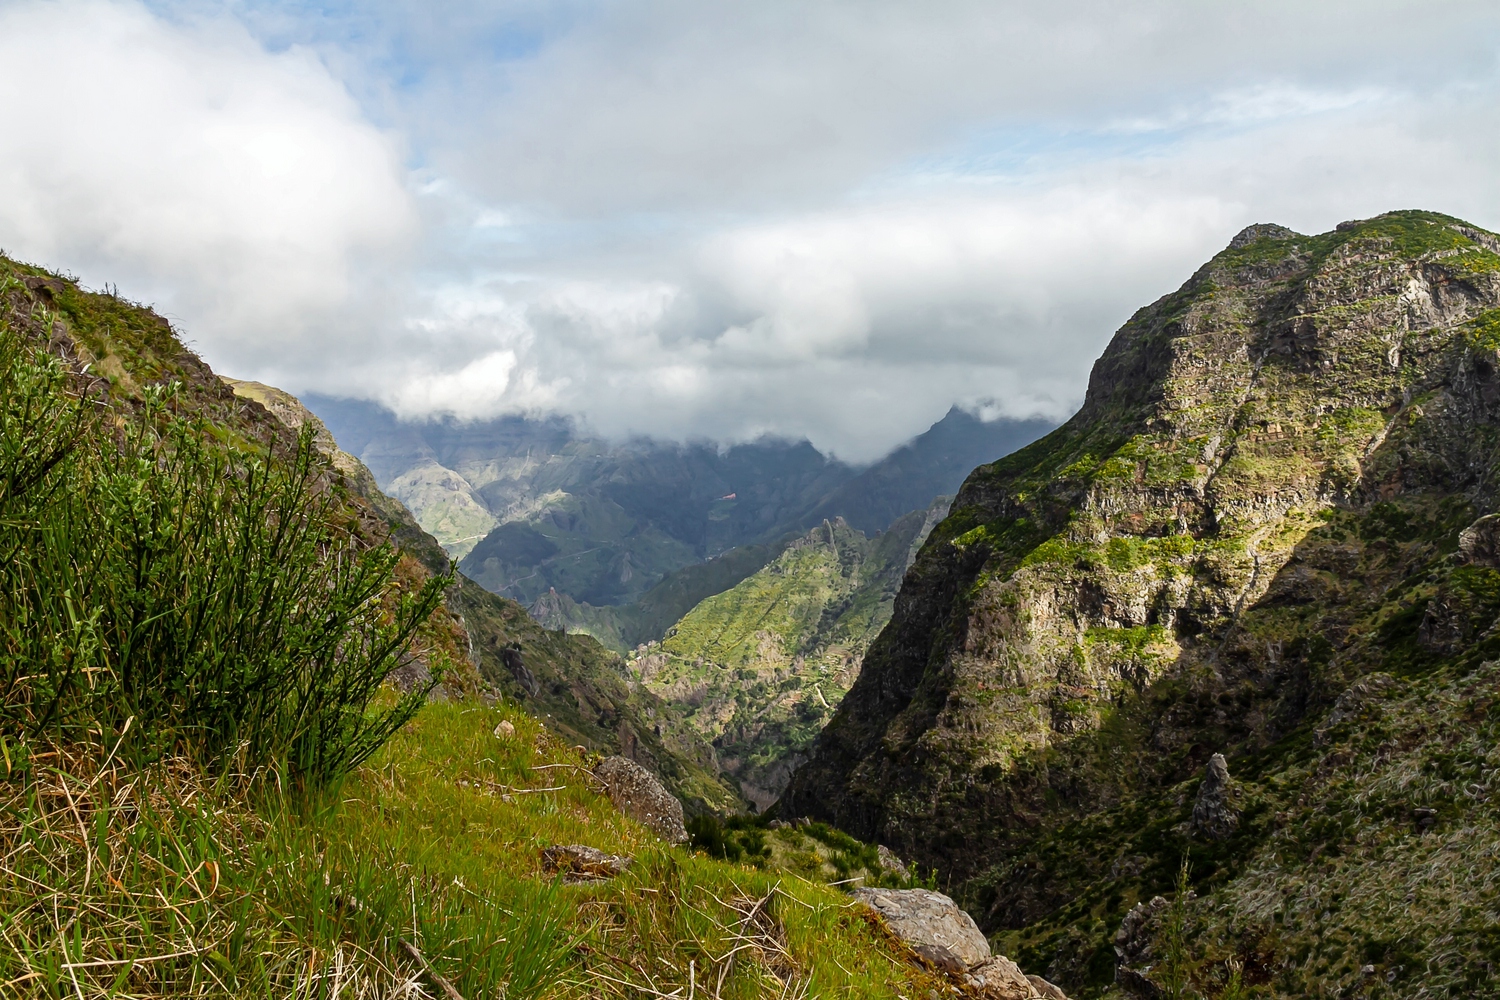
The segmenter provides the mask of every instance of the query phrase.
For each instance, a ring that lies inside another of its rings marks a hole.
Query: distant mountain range
[[[690,576],[683,594],[697,595],[691,604],[677,599],[651,617],[654,629],[625,628],[630,645],[656,635],[699,600],[739,582],[778,554],[787,541],[827,519],[843,517],[851,527],[873,535],[906,513],[929,506],[935,496],[954,493],[972,468],[1011,452],[1052,429],[1048,421],[983,420],[956,408],[930,429],[884,459],[862,470],[822,454],[808,442],[769,438],[724,449],[707,442],[681,444],[639,439],[615,443],[584,434],[566,419],[511,416],[471,424],[448,420],[404,422],[377,404],[309,395],[304,403],[327,424],[341,446],[368,465],[382,489],[403,502],[471,578],[492,591],[530,605],[550,595],[597,607],[633,605],[676,573],[747,545],[764,549]]]

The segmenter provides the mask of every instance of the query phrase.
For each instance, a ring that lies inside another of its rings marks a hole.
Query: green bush
[[[734,862],[742,861],[761,868],[771,856],[771,850],[765,843],[766,831],[759,818],[751,816],[732,816],[722,820],[710,813],[690,818],[686,824],[693,849],[702,851],[710,856]]]
[[[408,654],[417,631],[440,603],[444,579],[431,579],[414,592],[402,592],[394,574],[399,555],[390,545],[362,542],[308,432],[287,455],[225,440],[219,427],[182,414],[176,386],[147,387],[141,405],[130,411],[87,392],[88,382],[14,330],[0,327],[0,731],[58,735],[133,731],[131,746],[151,753],[185,752],[228,769],[276,768],[298,781],[322,782],[345,772],[373,752],[418,709],[427,692],[417,689],[378,711],[371,708],[382,683]]]

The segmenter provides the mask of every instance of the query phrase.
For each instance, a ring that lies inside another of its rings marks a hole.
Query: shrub
[[[84,393],[85,383],[56,359],[9,328],[0,328],[0,630],[0,730],[50,733],[123,731],[133,721],[134,745],[152,752],[177,749],[229,768],[277,767],[300,781],[321,782],[343,773],[367,757],[416,711],[428,691],[416,690],[372,712],[379,687],[408,654],[417,631],[437,607],[446,579],[430,579],[414,592],[403,592],[394,574],[399,555],[393,547],[361,540],[308,432],[288,454],[224,441],[219,427],[180,413],[176,386],[148,386],[138,411],[127,412]]]

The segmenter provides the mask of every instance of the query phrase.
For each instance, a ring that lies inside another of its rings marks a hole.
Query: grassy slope
[[[449,603],[461,613],[484,679],[517,700],[572,742],[594,751],[623,754],[637,760],[661,776],[670,789],[682,799],[689,813],[739,811],[745,807],[738,788],[720,775],[714,749],[683,718],[680,711],[651,692],[629,682],[622,659],[590,638],[547,629],[535,622],[520,605],[491,594],[472,581],[461,578]],[[507,648],[518,651],[522,662],[538,682],[535,694],[522,687],[504,660]]]
[[[667,993],[693,976],[704,991],[724,973],[721,996],[909,996],[927,982],[839,892],[794,876],[765,873],[666,846],[595,792],[580,766],[589,763],[516,707],[458,702],[431,704],[375,758],[325,798],[295,807],[264,785],[249,796],[215,791],[185,766],[135,770],[112,762],[96,771],[103,745],[67,761],[42,748],[8,745],[0,842],[8,860],[0,898],[0,992],[20,996],[283,996],[304,990],[358,996],[384,994],[413,979],[436,991],[398,941],[404,937],[465,997],[636,996],[626,984],[652,984]],[[558,844],[587,844],[637,859],[628,874],[607,884],[560,886],[541,870],[540,850]],[[762,915],[747,929],[740,924],[750,901],[765,899]],[[510,739],[491,735],[501,718],[516,726]],[[744,932],[757,944],[727,960]]]
[[[649,643],[630,659],[631,669],[649,689],[684,709],[694,727],[720,749],[722,765],[763,809],[776,798],[794,767],[856,677],[864,651],[890,618],[893,600],[910,555],[940,513],[915,511],[872,540],[840,521],[826,523],[794,542],[770,563],[731,588],[701,601],[674,625],[660,643]]]
[[[397,938],[408,937],[471,996],[493,995],[503,982],[509,996],[556,995],[623,994],[625,981],[677,983],[687,969],[716,976],[739,930],[761,943],[725,964],[724,995],[899,995],[923,980],[833,891],[786,876],[771,897],[777,878],[659,845],[586,787],[572,743],[625,750],[656,764],[677,787],[726,805],[734,794],[655,737],[653,696],[629,690],[615,657],[593,642],[540,629],[521,608],[462,581],[422,643],[460,669],[449,675],[451,702],[434,704],[341,788],[310,802],[286,797],[275,774],[210,780],[186,761],[143,763],[121,758],[117,733],[98,734],[99,744],[62,746],[6,739],[0,753],[0,994],[51,996],[379,995],[420,976]],[[149,310],[0,257],[5,320],[52,334],[107,377],[126,417],[145,383],[170,378],[182,381],[184,405],[216,422],[228,447],[284,448],[285,425],[262,405],[238,398]],[[447,566],[441,552],[401,506],[378,494],[362,465],[327,480],[371,539],[389,534],[404,545],[401,575],[412,585]],[[567,889],[538,878],[536,847],[552,840],[595,843],[641,856],[634,873],[605,887]],[[464,696],[480,686],[465,647],[471,645],[476,663],[491,681],[515,688],[501,653],[518,649],[541,684],[532,709],[553,714],[551,736],[517,708],[496,709]],[[568,787],[498,798],[486,782],[540,785]],[[737,927],[735,905],[766,897],[753,926]],[[502,714],[514,719],[518,738],[503,744],[489,734]]]

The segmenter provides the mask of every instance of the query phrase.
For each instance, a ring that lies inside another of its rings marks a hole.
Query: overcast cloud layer
[[[767,432],[803,437],[852,461],[872,458],[923,429],[955,403],[990,414],[1065,416],[1079,403],[1090,362],[1132,310],[1173,289],[1246,223],[1274,220],[1308,233],[1394,208],[1427,207],[1500,229],[1500,9],[1483,2],[818,4],[532,3],[338,5],[0,1],[0,248],[159,305],[218,370],[292,389],[376,398],[408,416],[484,417],[515,410],[573,413],[601,433],[744,440]]]

